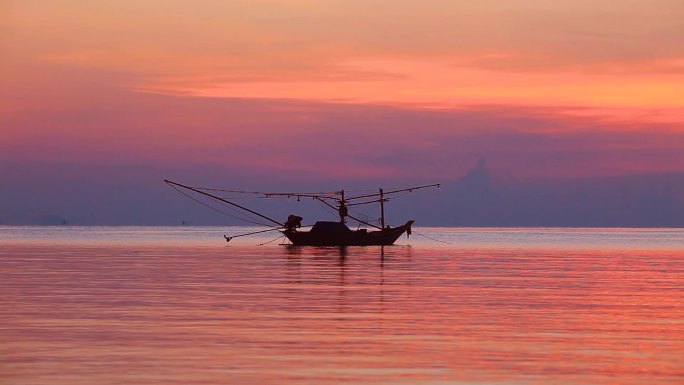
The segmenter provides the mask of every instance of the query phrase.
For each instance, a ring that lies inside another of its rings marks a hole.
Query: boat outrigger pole
[[[344,191],[342,191],[342,198],[341,202],[344,202],[346,206],[363,205],[378,202],[380,203],[380,227],[377,226],[364,221],[359,220],[349,215],[349,217],[361,223],[380,229],[385,229],[385,221],[384,202],[391,200],[385,196],[403,192],[412,192],[415,190],[434,187],[440,188],[441,184],[431,184],[427,185],[423,185],[414,187],[385,191],[381,187],[378,193],[371,193],[349,197],[345,199],[344,195]],[[369,200],[360,202],[348,203],[353,200],[368,198],[373,198],[376,197],[380,197],[376,200]],[[326,201],[325,203],[332,207]]]
[[[382,191],[379,193],[372,193],[360,195],[353,196],[346,199],[348,201],[363,198],[374,197],[382,195],[388,195],[403,192],[412,192],[416,190],[427,188],[434,187],[440,188],[441,184],[437,183],[439,184],[435,184],[423,185],[414,187],[398,189],[389,191]]]
[[[193,191],[231,205],[237,207],[260,217],[278,225],[278,227],[283,227],[283,224],[271,218],[259,213],[255,211],[222,198],[205,192],[199,189],[171,181],[165,179],[164,181],[169,185],[176,186]]]
[[[236,237],[241,237],[251,235],[263,233],[272,231],[279,230],[283,227],[281,226],[277,227],[275,227],[264,230],[255,231],[247,233],[235,235],[229,237],[224,234],[224,238],[226,239],[226,242],[231,242],[229,241]]]

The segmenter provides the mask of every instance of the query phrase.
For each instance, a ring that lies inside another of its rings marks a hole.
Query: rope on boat
[[[380,223],[380,219],[378,218],[374,218],[370,217],[367,213],[370,209],[363,212],[352,209],[348,210],[367,223],[375,223],[377,228]],[[360,224],[364,222],[360,222],[356,221]]]
[[[438,242],[451,245],[457,245],[454,243],[445,241],[434,238],[428,236],[413,230],[412,233],[428,239]]]
[[[276,238],[267,242],[262,243],[257,245],[258,246],[262,246],[273,242],[277,240],[279,240],[285,238],[285,236],[280,236]]]
[[[170,185],[176,186],[199,193],[200,194],[204,195],[228,205],[234,206],[252,214],[256,216],[267,220],[279,226],[282,224],[278,221],[272,218],[268,217],[253,210],[235,203],[215,195],[210,194],[204,191],[198,189],[165,179],[164,182]],[[268,226],[267,224],[263,226]]]
[[[285,197],[309,197],[313,195],[318,196],[328,196],[332,199],[338,199],[334,197],[339,194],[336,192],[267,192],[253,191],[235,190],[218,188],[200,187],[193,187],[193,188],[206,191],[211,191],[224,192],[238,194],[244,194],[261,196],[268,197],[272,196]]]
[[[244,215],[240,216],[228,213],[220,209],[203,202],[196,198],[186,193],[175,186],[174,185],[170,185],[174,190],[187,197],[199,204],[210,209],[218,212],[232,218],[257,225],[264,226],[269,226],[262,222],[258,222],[254,220],[246,218]]]

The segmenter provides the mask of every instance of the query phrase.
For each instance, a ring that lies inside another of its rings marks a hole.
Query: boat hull
[[[301,231],[288,230],[281,232],[296,246],[362,246],[385,245],[392,245],[402,234],[406,232],[410,233],[411,225],[415,221],[411,220],[401,226],[374,231],[358,230],[354,231],[350,230],[341,232],[337,231],[328,232],[324,231]]]

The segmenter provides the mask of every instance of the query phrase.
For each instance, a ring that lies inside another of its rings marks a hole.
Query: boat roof
[[[312,226],[311,232],[339,233],[348,232],[352,232],[345,224],[340,222],[326,221],[318,221]]]

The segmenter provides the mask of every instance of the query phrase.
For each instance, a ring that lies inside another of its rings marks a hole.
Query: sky
[[[610,190],[596,186],[620,185],[635,197],[600,219],[572,222],[568,210],[559,224],[641,224],[678,223],[647,210],[638,210],[626,221],[623,214],[647,197],[667,196],[675,213],[684,203],[680,182],[684,169],[684,2],[677,0],[630,1],[580,0],[386,1],[241,0],[229,1],[121,0],[116,2],[3,0],[0,9],[0,223],[41,223],[56,217],[83,224],[174,223],[191,211],[175,212],[181,206],[161,180],[167,178],[195,184],[249,189],[338,188],[344,186],[390,187],[438,181],[455,187],[441,198],[451,204],[473,172],[486,174],[500,207],[525,204],[529,212],[542,208],[526,197],[544,191],[575,191],[573,203],[595,208],[610,200]],[[478,225],[484,213],[475,209],[465,220],[438,219],[441,214],[426,214],[426,223]],[[506,220],[490,215],[489,225],[542,223],[523,212],[511,212]],[[546,201],[544,208],[567,203],[567,196]],[[645,180],[654,191],[643,191]]]

